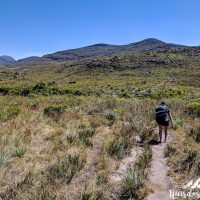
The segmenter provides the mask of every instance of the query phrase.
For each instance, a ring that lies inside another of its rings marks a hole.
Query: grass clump
[[[99,185],[104,185],[108,183],[108,178],[106,174],[105,173],[102,173],[98,174],[98,175],[96,179],[96,184]]]
[[[116,115],[112,112],[109,112],[105,114],[105,118],[110,121],[111,125],[112,124],[114,123],[116,119]]]
[[[93,146],[92,142],[91,142],[90,138],[93,137],[94,133],[95,135],[95,129],[89,129],[87,130],[83,130],[78,132],[78,138],[87,146]]]
[[[34,177],[32,173],[30,172],[24,177],[26,178],[24,178],[18,183],[17,184],[17,189],[20,190],[25,191],[29,189],[33,185]]]
[[[27,151],[27,149],[25,148],[17,148],[13,150],[12,153],[12,157],[17,157],[22,158],[25,154]]]
[[[196,127],[192,127],[189,132],[189,136],[190,136],[198,143],[200,143],[200,126],[194,126]]]
[[[151,160],[152,160],[152,153],[150,148],[147,148],[142,155],[141,155],[136,163],[128,168],[124,176],[122,184],[122,189],[120,197],[120,199],[126,200],[124,199],[139,199],[137,200],[144,199],[148,192],[148,189],[144,186],[146,186],[147,176],[148,178],[148,173],[147,169],[149,168]]]
[[[75,143],[77,139],[75,135],[73,134],[67,134],[66,137],[67,142],[70,144],[74,144]]]
[[[0,153],[0,167],[4,164],[6,163],[7,159],[5,153]]]
[[[51,182],[55,182],[57,180],[61,180],[68,184],[69,184],[76,173],[82,169],[85,163],[85,159],[81,158],[81,156],[80,154],[76,154],[72,155],[70,154],[64,159],[60,161],[60,160],[49,168],[49,178]]]
[[[193,166],[194,164],[195,166],[195,162],[196,160],[198,155],[197,151],[193,149],[189,149],[187,152],[186,156],[185,157],[181,162],[180,169],[181,171],[185,171],[190,172]]]
[[[198,102],[192,102],[194,103],[190,103],[187,107],[187,111],[186,109],[187,114],[188,114],[195,117],[200,117],[200,103]]]
[[[108,154],[109,155],[113,157],[117,157],[115,158],[119,159],[123,158],[130,146],[130,145],[129,141],[125,138],[119,137],[121,138],[115,137],[109,139],[108,140],[105,145],[105,149]]]

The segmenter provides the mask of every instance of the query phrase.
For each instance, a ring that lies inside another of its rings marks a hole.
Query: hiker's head
[[[165,105],[167,104],[163,101],[161,101],[160,105]]]

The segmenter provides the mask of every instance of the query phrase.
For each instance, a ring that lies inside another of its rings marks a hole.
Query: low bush
[[[110,121],[113,122],[116,120],[116,115],[114,114],[115,113],[109,112],[105,114],[105,118]]]
[[[194,102],[189,104],[188,104],[186,109],[186,113],[189,115],[196,117],[200,117],[200,103],[198,102]]]
[[[59,106],[50,106],[46,108],[45,108],[43,113],[45,113],[43,114],[49,117],[57,117],[61,116],[64,112],[65,111],[65,107]]]
[[[6,107],[1,110],[3,111],[0,111],[0,120],[9,120],[13,118],[14,118],[19,115],[20,111],[21,110],[17,107]]]

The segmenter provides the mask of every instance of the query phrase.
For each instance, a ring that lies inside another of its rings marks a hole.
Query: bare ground
[[[153,145],[152,148],[152,153],[153,155],[151,169],[151,173],[149,179],[149,187],[154,191],[148,195],[146,199],[147,200],[170,200],[169,193],[170,188],[172,188],[172,181],[171,181],[169,176],[168,175],[168,170],[167,159],[165,156],[165,151],[168,143],[170,143],[172,139],[171,132],[168,137],[168,141],[166,143],[162,143],[157,145]]]

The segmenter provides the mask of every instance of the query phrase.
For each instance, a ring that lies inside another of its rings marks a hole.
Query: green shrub
[[[156,98],[154,99],[168,98],[175,97],[177,98],[182,97],[186,95],[187,95],[187,91],[183,89],[173,88],[167,88],[165,89],[160,90],[156,91],[153,91],[151,95],[151,97]]]
[[[20,109],[16,107],[7,107],[3,108],[3,109],[0,113],[0,119],[3,120],[8,120],[14,118],[19,115],[20,111]]]
[[[123,91],[120,95],[120,97],[129,98],[131,97],[131,94],[127,91]]]
[[[32,91],[32,88],[30,87],[12,87],[14,88],[10,88],[9,94],[14,95],[24,96],[28,96]]]
[[[47,84],[43,82],[40,82],[36,84],[33,88],[34,91],[37,92],[46,92],[47,90],[48,85]]]
[[[186,113],[195,117],[200,117],[200,103],[198,102],[194,102],[187,105]]]
[[[19,94],[19,95],[24,96],[28,96],[31,92],[31,88],[27,88],[29,87],[25,88],[22,88]]]
[[[79,90],[76,90],[74,93],[75,96],[80,96],[84,95],[84,92]]]
[[[7,95],[9,93],[9,89],[2,87],[0,89],[0,95]]]
[[[110,121],[113,122],[116,120],[116,115],[114,113],[110,112],[105,114],[105,118]]]

